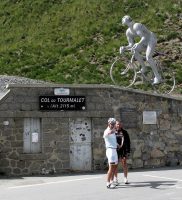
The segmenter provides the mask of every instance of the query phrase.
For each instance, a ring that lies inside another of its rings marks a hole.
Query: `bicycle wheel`
[[[175,86],[175,74],[171,71],[169,67],[160,67],[160,72],[162,79],[161,83],[154,85],[154,89],[157,93],[162,94],[169,94],[174,90]]]
[[[116,59],[113,63],[110,68],[110,77],[113,83],[120,86],[126,87],[130,87],[134,84],[136,77],[136,68],[135,64],[130,62],[130,60],[126,55],[124,58],[124,56]]]

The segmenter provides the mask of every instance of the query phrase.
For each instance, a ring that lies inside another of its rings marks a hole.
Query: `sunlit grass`
[[[128,13],[135,21],[144,23],[149,29],[155,32],[162,42],[181,37],[174,26],[179,20],[178,16],[181,12],[182,4],[180,0],[163,0],[159,1],[151,0],[91,0],[93,1],[85,0],[25,0],[4,0],[0,2],[0,27],[1,31],[0,44],[0,73],[4,74],[25,76],[30,78],[48,80],[63,83],[111,83],[109,76],[109,68],[115,57],[118,55],[120,46],[127,43],[125,36],[126,27],[121,26],[121,18]],[[176,60],[177,64],[173,62],[174,69],[176,70],[177,81],[178,85],[182,83],[181,69],[182,60]],[[168,27],[166,23],[166,20],[170,22]]]

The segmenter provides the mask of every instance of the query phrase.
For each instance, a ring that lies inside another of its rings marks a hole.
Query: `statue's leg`
[[[147,48],[146,53],[146,59],[149,64],[151,67],[155,76],[154,81],[153,83],[155,84],[160,83],[161,79],[161,75],[159,73],[155,62],[152,56],[153,56],[156,44],[156,39],[155,41],[154,39],[150,41]]]
[[[141,70],[137,73],[145,73],[146,69],[145,63],[140,53],[140,51],[136,50],[135,53],[135,57],[137,61],[138,61],[141,66]]]

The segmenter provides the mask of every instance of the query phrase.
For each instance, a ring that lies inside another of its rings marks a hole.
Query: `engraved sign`
[[[136,128],[137,126],[137,113],[135,108],[121,108],[120,112],[121,116],[121,120],[124,126],[124,128]]]
[[[84,96],[39,96],[39,106],[40,110],[44,110],[63,111],[68,111],[81,110],[85,110],[86,108],[86,97]]]
[[[157,124],[157,116],[156,111],[143,111],[143,124]]]

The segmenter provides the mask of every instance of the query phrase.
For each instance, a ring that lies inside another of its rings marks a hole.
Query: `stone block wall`
[[[107,169],[107,163],[105,159],[105,148],[103,138],[103,132],[107,125],[107,119],[110,117],[115,117],[122,120],[125,127],[129,133],[131,141],[131,154],[128,160],[128,164],[130,168],[147,168],[165,166],[173,166],[182,165],[182,99],[169,96],[163,96],[131,90],[128,90],[117,87],[105,85],[52,85],[48,86],[42,85],[9,85],[9,92],[1,98],[0,103],[0,173],[11,175],[25,175],[45,173],[64,172],[70,170],[70,160],[69,155],[70,147],[69,118],[90,118],[92,123],[92,171]],[[82,95],[86,97],[86,110],[82,111],[39,111],[39,96],[44,95],[54,95],[54,88],[70,88],[70,95]],[[27,154],[23,153],[23,135],[24,127],[23,120],[28,117],[37,117],[41,119],[42,123],[42,135],[41,152],[36,154]],[[157,124],[143,124],[143,111],[155,111],[157,114]],[[5,121],[9,121],[9,125],[4,125]]]

